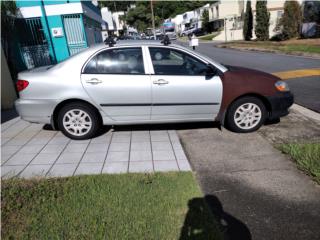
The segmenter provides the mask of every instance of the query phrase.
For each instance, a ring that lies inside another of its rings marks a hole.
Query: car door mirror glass
[[[206,78],[210,78],[216,75],[217,73],[217,69],[211,65],[207,65],[206,76]]]

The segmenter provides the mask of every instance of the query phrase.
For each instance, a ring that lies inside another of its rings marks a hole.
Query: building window
[[[277,11],[277,18],[280,19],[283,15],[283,11]]]

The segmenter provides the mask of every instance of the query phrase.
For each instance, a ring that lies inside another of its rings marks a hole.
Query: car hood
[[[280,78],[274,75],[261,71],[253,69],[243,67],[235,66],[225,65],[230,73],[235,74],[240,78],[246,79],[250,78],[251,79],[255,79],[261,81],[262,79],[265,80],[275,82],[281,80]]]

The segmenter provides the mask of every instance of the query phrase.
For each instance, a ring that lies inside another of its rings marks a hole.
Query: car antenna
[[[171,44],[171,43],[170,39],[168,35],[165,35],[163,40],[160,42],[162,43],[166,46],[170,44]]]
[[[104,41],[105,44],[109,45],[109,47],[113,47],[116,43],[116,42],[113,37],[114,36],[109,35]]]

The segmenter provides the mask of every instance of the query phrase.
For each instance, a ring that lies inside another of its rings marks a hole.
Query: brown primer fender
[[[239,67],[234,70],[225,72],[221,77],[223,87],[222,100],[220,110],[215,120],[218,121],[222,124],[224,123],[224,118],[227,111],[228,106],[236,99],[240,97],[245,95],[249,95],[270,96],[275,95],[277,91],[274,85],[276,81],[281,80],[277,77],[270,74],[254,70]]]

